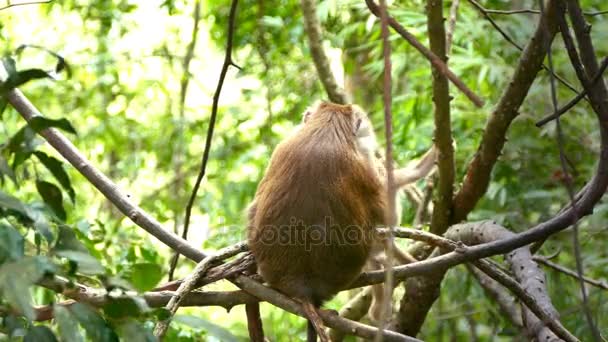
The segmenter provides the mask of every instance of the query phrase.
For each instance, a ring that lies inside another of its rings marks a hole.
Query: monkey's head
[[[350,126],[355,139],[358,151],[372,161],[378,148],[376,137],[371,123],[366,112],[357,105],[340,105],[327,102],[318,101],[310,107],[306,109],[303,115],[303,126],[315,119],[323,120],[328,114],[335,113],[342,114]]]

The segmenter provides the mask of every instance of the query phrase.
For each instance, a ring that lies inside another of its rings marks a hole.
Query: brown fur
[[[385,195],[382,183],[372,165],[357,151],[356,136],[356,127],[353,122],[353,108],[349,105],[344,106],[327,103],[321,103],[306,124],[276,147],[265,175],[259,186],[249,213],[248,239],[250,248],[256,259],[260,273],[269,284],[290,296],[319,305],[345,287],[357,277],[370,254],[374,238],[374,227],[383,223],[385,207]],[[314,235],[326,238],[325,242],[314,239]]]

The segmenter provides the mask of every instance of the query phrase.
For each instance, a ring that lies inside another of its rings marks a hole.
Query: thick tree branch
[[[432,65],[433,76],[432,89],[432,97],[434,105],[434,143],[438,151],[437,163],[438,169],[438,179],[435,191],[433,209],[431,220],[431,233],[442,234],[449,228],[452,209],[453,189],[455,170],[451,123],[449,86],[448,79],[440,72],[438,68]],[[414,277],[407,279],[405,284],[406,292],[402,298],[399,311],[395,318],[397,330],[415,336],[420,329],[426,317],[426,314],[439,295],[439,288],[443,275],[424,278]],[[428,0],[426,5],[427,17],[427,24],[431,51],[440,58],[447,66],[447,41],[444,23],[442,0]],[[436,289],[433,291],[425,291],[428,289]]]
[[[547,48],[552,42],[556,32],[555,0],[548,0],[545,16],[541,16],[535,33],[524,50],[514,74],[499,102],[487,121],[480,145],[473,159],[468,165],[465,178],[461,188],[454,198],[454,210],[452,222],[459,222],[465,219],[468,214],[475,206],[479,200],[485,193],[489,184],[492,169],[501,153],[505,140],[507,131],[512,121],[519,114],[518,110],[532,85],[546,55]],[[545,30],[545,24],[549,31]]]
[[[520,307],[517,304],[514,297],[508,293],[506,289],[497,282],[478,269],[467,263],[467,268],[476,279],[488,297],[495,301],[498,305],[503,314],[516,328],[523,329],[523,325]]]
[[[303,14],[305,31],[307,35],[311,54],[321,82],[330,100],[334,103],[345,104],[349,101],[342,88],[338,86],[330,67],[330,62],[323,48],[321,34],[321,27],[317,16],[315,0],[301,0],[301,5]]]
[[[552,320],[557,320],[558,314],[552,304],[547,291],[545,283],[545,276],[533,260],[529,247],[521,247],[505,255],[505,259],[517,280],[521,285],[524,291],[526,291],[548,316]],[[488,221],[484,224],[478,225],[458,225],[454,226],[447,232],[445,236],[450,239],[461,241],[468,245],[475,245],[496,240],[507,239],[516,234],[494,223]],[[553,340],[557,338],[543,322],[527,308],[523,308],[523,322],[530,337],[534,336],[537,340],[542,341]]]

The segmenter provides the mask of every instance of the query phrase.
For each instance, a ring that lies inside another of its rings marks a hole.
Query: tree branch
[[[459,222],[465,219],[468,214],[475,206],[479,200],[485,193],[489,184],[491,172],[502,150],[508,128],[518,114],[518,110],[532,85],[546,55],[547,48],[552,42],[556,31],[555,0],[549,0],[545,15],[541,16],[535,33],[524,50],[514,74],[499,102],[487,121],[479,147],[473,159],[468,165],[465,178],[461,188],[454,198],[454,210],[452,222]],[[544,30],[545,24],[550,31]]]
[[[389,25],[426,58],[444,75],[473,103],[478,107],[482,107],[484,103],[483,100],[467,87],[447,66],[440,58],[423,45],[409,32],[393,18],[389,16],[388,21]],[[366,4],[370,10],[376,17],[380,16],[379,7],[371,0],[366,0]]]
[[[192,209],[201,183],[206,173],[206,169],[209,157],[219,103],[219,99],[225,78],[229,67],[235,65],[232,59],[232,52],[235,20],[238,0],[232,0],[228,20],[228,30],[225,54],[223,63],[216,89],[214,93],[211,114],[205,142],[205,146],[202,158],[200,170],[186,208],[183,231],[185,237],[189,228]]]
[[[313,60],[322,84],[331,101],[340,104],[345,104],[348,102],[347,97],[343,90],[338,86],[330,68],[330,63],[328,58],[324,51],[321,36],[321,27],[317,16],[315,0],[301,0],[301,5],[303,14],[305,31],[307,35],[310,49]]]
[[[173,185],[175,200],[181,204],[181,191],[183,190],[184,174],[182,169],[185,151],[184,144],[185,103],[190,80],[190,73],[189,68],[194,55],[199,29],[201,6],[201,0],[195,2],[192,18],[193,24],[191,35],[191,39],[186,49],[186,53],[182,61],[182,76],[180,82],[179,105],[179,115],[175,130],[177,150],[172,159],[174,166],[176,182]],[[169,281],[173,280],[174,272],[179,258],[179,254],[175,253],[170,262],[168,277]],[[180,222],[178,215],[177,210],[174,210],[175,220],[175,224],[174,229],[176,233]],[[183,226],[182,238],[187,240],[189,226]]]

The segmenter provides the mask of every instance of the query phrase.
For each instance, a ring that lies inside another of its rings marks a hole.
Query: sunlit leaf
[[[158,283],[164,276],[162,269],[159,265],[150,263],[140,263],[132,265],[131,270],[131,274],[130,281],[136,289],[142,292],[148,291],[155,287]]]

